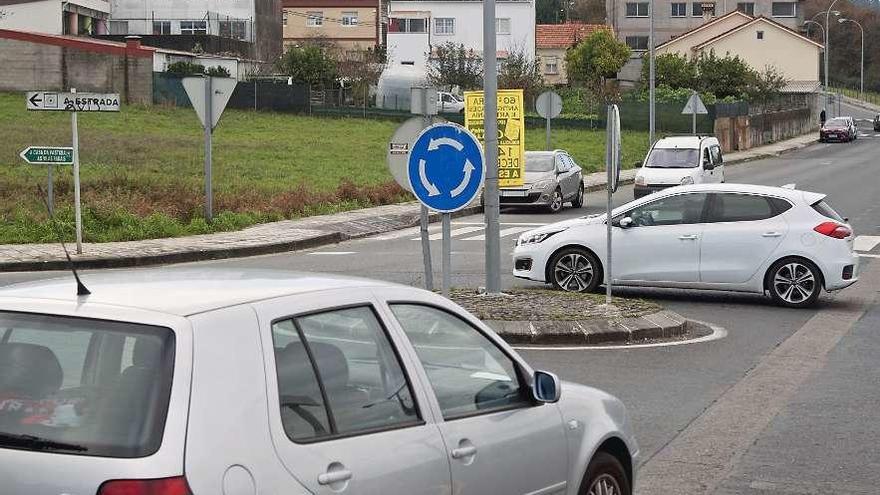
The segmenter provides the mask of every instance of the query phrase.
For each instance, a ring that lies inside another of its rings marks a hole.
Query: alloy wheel
[[[622,495],[622,491],[616,479],[611,474],[602,474],[595,479],[590,486],[588,493],[588,495]]]
[[[556,212],[562,209],[563,201],[562,195],[559,190],[555,190],[552,197],[549,207],[552,212]]]
[[[566,291],[577,292],[581,292],[587,289],[590,285],[593,279],[594,273],[594,268],[592,263],[585,255],[578,253],[569,253],[561,257],[556,263],[553,270],[555,280],[560,288]]]
[[[810,298],[817,288],[817,282],[812,270],[806,265],[796,262],[790,262],[781,266],[776,270],[773,280],[773,288],[779,298],[788,303],[793,304],[798,304]]]

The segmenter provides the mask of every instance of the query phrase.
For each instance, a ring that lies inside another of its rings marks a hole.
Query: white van
[[[723,156],[719,141],[716,137],[696,136],[676,136],[660,139],[652,146],[635,178],[634,185],[634,195],[636,199],[665,188],[685,184],[724,183]]]

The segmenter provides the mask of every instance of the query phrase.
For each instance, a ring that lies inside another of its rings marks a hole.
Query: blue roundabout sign
[[[485,165],[482,148],[476,137],[463,127],[455,124],[444,123],[433,125],[425,129],[417,138],[411,150],[407,169],[408,179],[411,189],[419,201],[432,210],[447,213],[462,209],[474,200],[479,192],[485,177]]]

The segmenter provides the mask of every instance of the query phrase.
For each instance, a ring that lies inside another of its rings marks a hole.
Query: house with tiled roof
[[[657,46],[655,50],[657,55],[675,53],[690,58],[713,52],[719,56],[737,56],[754,69],[759,71],[769,66],[774,67],[788,82],[790,92],[815,92],[819,86],[819,62],[823,49],[822,45],[771,19],[762,16],[754,17],[738,13],[734,13],[711,21]]]
[[[536,24],[536,55],[546,84],[553,85],[567,84],[567,76],[565,68],[565,54],[567,49],[575,45],[595,31],[601,29],[609,29],[604,25],[579,23],[580,22],[570,22],[562,24]]]

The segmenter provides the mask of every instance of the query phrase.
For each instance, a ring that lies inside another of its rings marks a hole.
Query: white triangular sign
[[[692,94],[684,108],[681,113],[684,114],[708,114],[708,111],[704,104],[697,93]]]
[[[211,77],[212,91],[212,123],[211,128],[213,129],[217,124],[238,82],[232,78]],[[205,85],[208,78],[200,77],[187,77],[182,79],[182,83],[202,125],[205,126]]]

